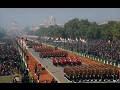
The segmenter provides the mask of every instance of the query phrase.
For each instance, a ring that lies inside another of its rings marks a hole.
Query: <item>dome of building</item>
[[[55,18],[52,14],[52,16],[50,16],[50,24],[55,24]]]
[[[56,18],[52,15],[50,18],[50,20],[54,20]]]
[[[17,25],[17,22],[15,21],[11,24],[13,25]]]
[[[17,22],[15,21],[13,22],[12,23],[11,29],[13,30],[17,30],[18,28]]]

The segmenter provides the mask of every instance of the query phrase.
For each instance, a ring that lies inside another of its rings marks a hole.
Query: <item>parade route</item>
[[[43,65],[46,69],[58,82],[59,83],[69,83],[69,81],[65,78],[64,77],[63,67],[59,66],[57,67],[52,64],[52,60],[50,59],[45,59],[47,58],[43,59],[40,58],[38,53],[35,53],[33,49],[32,48],[28,48],[28,50],[35,59]],[[47,66],[47,67],[46,68],[46,66]]]

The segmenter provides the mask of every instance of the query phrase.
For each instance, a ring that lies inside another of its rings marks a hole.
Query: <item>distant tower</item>
[[[45,17],[44,22],[46,26],[47,24],[47,17]]]
[[[52,15],[50,18],[50,25],[55,25],[56,21],[54,16]]]
[[[13,30],[17,30],[18,29],[18,25],[16,21],[15,20],[12,24],[11,30],[12,29]]]

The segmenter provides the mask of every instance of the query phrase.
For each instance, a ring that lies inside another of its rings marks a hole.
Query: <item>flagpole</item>
[[[79,37],[76,38],[78,39],[77,46],[77,54],[78,52],[78,47],[79,41]]]
[[[88,53],[88,42],[87,31],[86,34],[86,40],[87,44],[86,42],[87,46],[87,55]]]
[[[21,38],[22,40],[22,58],[23,56],[23,37]]]

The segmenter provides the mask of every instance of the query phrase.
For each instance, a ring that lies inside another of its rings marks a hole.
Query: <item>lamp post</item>
[[[27,64],[27,69],[28,67],[28,61],[27,63],[28,59],[27,50],[26,48],[27,44],[27,37],[25,40],[26,43],[25,50],[26,55],[25,60]]]
[[[27,38],[25,39],[26,43],[25,50],[26,52],[26,56],[27,54],[27,48],[26,50],[27,42]]]
[[[23,37],[21,38],[22,40],[22,49],[21,47],[22,51],[22,57],[23,55]]]
[[[22,40],[21,44],[22,44],[21,48],[22,54],[22,58],[24,61],[24,57],[23,52],[24,54],[23,49],[23,37],[21,38]],[[25,70],[25,66],[24,64],[23,71]]]
[[[77,41],[78,39],[77,44],[77,53],[80,51],[78,50],[79,44],[79,37],[77,37]]]

